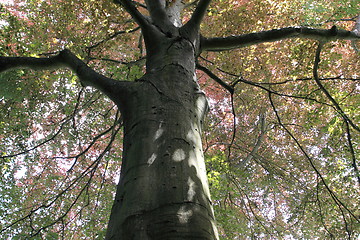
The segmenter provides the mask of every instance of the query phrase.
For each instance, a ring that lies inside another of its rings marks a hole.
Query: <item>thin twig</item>
[[[351,137],[351,133],[349,125],[350,125],[356,130],[360,132],[360,128],[352,122],[352,121],[345,113],[340,106],[327,90],[324,86],[319,79],[318,72],[319,64],[321,60],[320,57],[321,52],[323,45],[324,47],[325,42],[319,42],[318,49],[317,47],[315,58],[313,70],[313,75],[316,82],[319,87],[325,95],[331,102],[334,106],[338,113],[340,114],[344,121],[346,125],[347,138],[351,156],[352,158],[352,165],[354,169],[356,177],[357,177],[359,185],[360,185],[360,175],[356,162],[355,152],[353,148]]]
[[[228,146],[228,154],[227,159],[229,160],[231,156],[231,149],[235,141],[236,135],[236,129],[237,131],[236,124],[236,113],[234,103],[234,93],[231,93],[230,98],[231,106],[231,110],[233,117],[233,128],[231,140],[229,145]]]
[[[234,92],[234,88],[225,82],[213,73],[207,68],[206,67],[201,65],[198,62],[196,65],[196,68],[204,72],[205,73],[216,82],[224,88],[231,94],[235,93]]]
[[[319,42],[318,49],[317,47],[315,58],[313,69],[313,75],[316,82],[319,87],[325,95],[331,102],[336,109],[338,113],[342,116],[343,119],[347,122],[356,130],[360,132],[360,128],[352,122],[352,121],[345,113],[336,101],[327,90],[321,82],[318,75],[318,71],[320,60],[320,55],[322,48],[325,43],[326,42]]]
[[[280,125],[287,133],[295,143],[308,161],[315,172],[319,177],[332,198],[342,213],[342,208],[344,208],[356,221],[360,223],[360,219],[357,218],[352,212],[336,195],[330,188],[322,175],[315,165],[314,161],[313,160],[305,150],[300,143],[286,126],[283,124],[275,105],[272,98],[272,95],[269,91],[269,100],[275,114],[278,122]],[[346,219],[344,217],[345,224],[347,225]]]

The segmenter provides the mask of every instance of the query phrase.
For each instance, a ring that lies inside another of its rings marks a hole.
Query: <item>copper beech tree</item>
[[[309,78],[318,88],[311,90],[324,97],[320,99],[310,94],[296,97],[300,101],[326,102],[343,123],[353,161],[349,170],[359,179],[354,146],[356,140],[349,135],[360,130],[351,113],[346,111],[324,84],[322,76],[318,73],[322,50],[330,51],[327,43],[347,39],[355,45],[353,49],[350,44],[347,51],[353,51],[360,38],[358,26],[349,31],[332,25],[325,28],[301,27],[283,27],[229,36],[212,37],[199,26],[209,27],[204,19],[216,13],[209,8],[210,0],[201,0],[186,4],[179,1],[147,0],[143,3],[126,0],[116,0],[112,7],[118,5],[131,16],[134,28],[121,33],[141,32],[139,47],[143,44],[145,48],[136,64],[146,61],[142,76],[136,77],[131,81],[114,76],[109,69],[94,69],[91,65],[96,59],[90,55],[92,49],[99,46],[103,41],[86,48],[88,55],[75,54],[70,46],[62,50],[37,56],[0,56],[0,70],[4,74],[14,73],[12,69],[50,70],[51,75],[56,70],[67,68],[74,72],[82,86],[98,90],[116,105],[120,113],[114,120],[117,125],[106,132],[112,132],[110,140],[114,141],[116,135],[123,126],[123,146],[116,146],[122,150],[120,178],[112,206],[105,239],[220,239],[212,205],[217,199],[211,199],[203,147],[210,145],[202,143],[204,119],[210,109],[208,99],[198,82],[198,74],[211,80],[232,97],[218,97],[233,104],[234,96],[241,98],[240,84],[245,84],[264,91],[273,112],[272,119],[288,138],[292,148],[298,149],[317,179],[313,189],[319,189],[319,184],[341,211],[344,221],[348,239],[356,233],[359,220],[352,207],[344,204],[322,174],[310,153],[316,148],[304,148],[301,141],[295,137],[295,132],[281,117],[280,102],[276,102],[277,90],[276,85],[256,83],[234,74],[235,82],[224,80],[229,75],[226,71],[209,67],[214,55],[232,50],[291,39],[309,40],[313,43],[309,48],[313,50],[312,62],[302,63],[313,72]],[[24,215],[9,223],[1,222],[4,234],[12,228],[25,222],[32,236],[50,237],[49,229],[54,232],[60,232],[70,226],[71,220],[82,213],[75,214],[71,204],[64,206],[68,210],[42,226],[35,222],[35,214],[40,214],[65,195],[66,190],[71,190],[76,185],[70,184],[64,191],[52,198],[30,206]],[[226,153],[221,164],[235,173],[255,159],[259,159],[261,142],[269,130],[268,113],[262,112],[258,117],[259,134],[258,141],[250,148],[246,158],[239,161],[234,150],[240,143],[237,136],[242,134],[239,129],[235,134],[236,124],[246,121],[239,115],[223,123],[223,127],[234,131],[230,137],[231,141],[217,148]],[[249,199],[237,202],[251,208],[254,214],[255,202]],[[21,155],[2,152],[2,159],[16,159]],[[99,155],[89,168],[93,168],[106,153],[99,150]],[[71,168],[75,168],[85,157],[78,154]],[[337,235],[323,220],[326,232],[332,237]],[[234,197],[235,183],[228,196],[229,201]],[[264,226],[262,233],[259,238],[266,236],[268,227]],[[35,150],[36,146],[21,152],[27,154]],[[94,171],[86,170],[84,174],[94,175]],[[114,149],[109,143],[104,150]],[[91,190],[91,181],[84,184]],[[233,57],[232,64],[236,66],[237,59]],[[76,108],[67,115],[78,113]],[[106,61],[107,53],[103,53],[102,59]],[[292,94],[284,92],[282,96],[286,97]],[[284,151],[278,146],[274,151]],[[125,44],[117,51],[125,50]],[[56,162],[58,158],[52,158],[51,162]],[[30,91],[29,96],[38,94]],[[186,6],[186,14],[181,13]],[[223,230],[219,234],[226,237]],[[125,43],[117,42],[118,47]],[[36,145],[40,148],[45,142]],[[88,150],[82,145],[82,151]],[[50,151],[44,150],[44,156]],[[79,196],[89,190],[83,190]],[[304,170],[304,177],[309,170]],[[232,104],[233,114],[236,110]],[[53,141],[50,137],[46,142]],[[54,38],[54,42],[61,41]]]

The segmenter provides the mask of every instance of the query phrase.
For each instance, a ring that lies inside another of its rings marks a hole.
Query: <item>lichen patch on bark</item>
[[[196,186],[195,182],[190,178],[192,177],[189,177],[187,182],[188,184],[189,190],[188,188],[187,196],[187,200],[189,201],[193,201],[196,194]]]
[[[172,158],[175,162],[179,162],[184,160],[186,158],[186,154],[185,154],[184,150],[180,149],[176,149],[173,154],[172,157]]]
[[[152,165],[155,160],[157,156],[155,153],[153,153],[150,158],[149,158],[147,162],[149,166]]]

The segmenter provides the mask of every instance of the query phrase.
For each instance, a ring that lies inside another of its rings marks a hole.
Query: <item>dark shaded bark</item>
[[[322,41],[331,41],[340,39],[347,40],[359,40],[360,36],[357,32],[353,32],[340,29],[337,29],[335,26],[330,29],[318,29],[306,27],[290,27],[259,32],[226,37],[214,38],[210,38],[202,37],[201,42],[201,47],[203,51],[221,51],[235,49],[266,42],[270,42],[277,41],[284,39],[295,38],[301,38],[312,39]]]

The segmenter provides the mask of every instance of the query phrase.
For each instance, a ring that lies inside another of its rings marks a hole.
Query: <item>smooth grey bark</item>
[[[150,13],[162,18],[155,22],[162,26],[146,26],[147,30],[144,34],[147,50],[147,73],[141,78],[134,82],[133,90],[125,101],[118,100],[123,109],[124,129],[124,145],[123,160],[119,183],[109,223],[106,239],[214,239],[218,238],[210,197],[201,140],[201,125],[208,106],[205,95],[198,86],[195,73],[195,61],[199,48],[199,39],[198,28],[188,28],[188,25],[180,28],[175,27],[167,16],[159,13],[158,5],[154,4],[150,9]]]
[[[125,104],[124,119],[124,151],[121,176],[113,206],[106,239],[216,239],[216,231],[207,180],[201,142],[201,126],[203,117],[207,109],[207,102],[203,93],[199,90],[191,72],[177,65],[169,65],[154,73],[147,74],[136,83],[136,89]]]
[[[301,38],[312,39],[325,42],[337,40],[341,39],[346,40],[360,40],[360,34],[355,31],[347,31],[342,29],[338,29],[334,26],[329,29],[318,29],[306,27],[289,27],[253,33],[244,34],[235,36],[223,37],[208,38],[204,37],[201,38],[201,45],[203,51],[221,51],[235,49],[249,46],[261,43],[268,42],[278,41],[283,39],[296,38]]]

